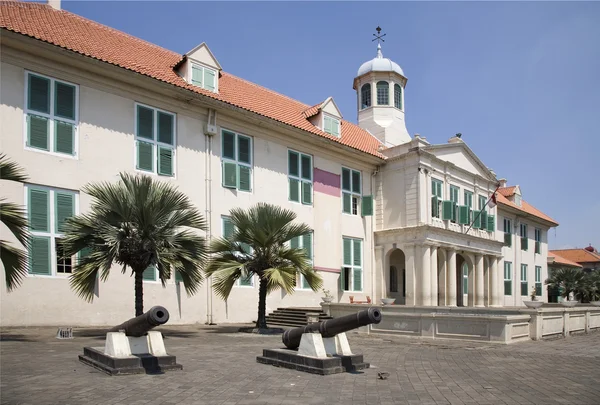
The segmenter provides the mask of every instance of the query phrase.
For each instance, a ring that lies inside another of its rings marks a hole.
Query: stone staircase
[[[319,317],[319,321],[327,320],[332,318],[321,311],[321,308],[297,307],[291,307],[287,308],[279,308],[266,316],[267,324],[270,326],[298,327],[307,325],[307,313]]]

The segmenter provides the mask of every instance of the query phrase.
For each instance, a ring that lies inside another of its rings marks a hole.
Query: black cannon
[[[288,349],[297,349],[300,344],[302,334],[307,333],[320,333],[324,338],[333,337],[338,334],[342,333],[364,326],[371,324],[378,324],[381,320],[381,312],[379,308],[372,307],[358,312],[357,313],[316,323],[313,323],[305,326],[287,330],[282,334],[282,341]]]
[[[118,332],[123,330],[127,336],[141,337],[154,327],[165,324],[169,319],[169,313],[167,309],[161,306],[154,306],[142,315],[132,318],[125,322],[109,330],[109,332]]]

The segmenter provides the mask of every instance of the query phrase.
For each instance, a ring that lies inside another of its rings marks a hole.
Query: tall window
[[[222,130],[222,183],[223,187],[235,189],[242,191],[252,191],[252,140],[250,137],[226,130]]]
[[[512,262],[509,262],[505,261],[504,264],[504,295],[512,295]]]
[[[229,217],[225,216],[222,216],[222,232],[223,238],[228,239],[232,237],[235,231],[235,226]],[[250,274],[247,278],[237,278],[235,285],[239,286],[248,287],[253,287],[254,283],[253,282],[253,278]],[[246,253],[251,253],[251,248],[246,244],[242,245],[242,250]]]
[[[384,81],[380,81],[376,83],[377,93],[377,104],[380,105],[389,105],[389,86],[388,82]]]
[[[339,136],[340,134],[340,121],[337,119],[327,115],[323,115],[324,125],[324,132],[326,132],[330,134],[335,136]]]
[[[520,276],[521,282],[521,295],[523,296],[527,296],[528,294],[528,287],[527,274],[528,268],[527,264],[521,264],[521,272]]]
[[[343,213],[354,215],[358,215],[358,210],[361,198],[361,173],[358,171],[346,168],[342,168],[342,183],[343,205]]]
[[[371,83],[366,83],[368,84],[364,84],[361,88],[361,109],[363,109],[367,108],[371,106]]]
[[[451,221],[456,223],[457,217],[457,213],[459,201],[459,196],[460,188],[456,186],[451,185],[450,188],[450,199],[453,203],[452,213],[452,217]]]
[[[486,204],[487,200],[485,196],[478,196],[478,208],[479,210],[483,210],[486,206]]]
[[[288,172],[289,194],[289,200],[292,201],[308,205],[312,205],[312,183],[313,177],[312,156],[294,151],[288,149]]]
[[[362,266],[362,240],[353,238],[349,238],[343,237],[343,262],[342,271],[340,276],[341,280],[341,289],[344,291],[362,291],[362,281],[363,277]]]
[[[542,295],[542,290],[541,273],[542,269],[541,266],[535,266],[535,287],[537,297]]]
[[[535,253],[540,254],[541,252],[541,233],[542,233],[541,229],[537,228],[535,228]]]
[[[136,109],[136,169],[166,176],[174,176],[175,138],[175,133],[176,121],[175,114],[154,108],[137,104]]]
[[[528,249],[528,242],[527,233],[528,229],[527,228],[527,224],[520,223],[520,227],[521,245],[521,250],[527,251]]]
[[[508,247],[512,246],[512,230],[511,220],[507,218],[504,218],[504,226],[503,224],[504,230],[504,245],[508,246]]]
[[[402,110],[402,88],[399,84],[395,84],[394,87],[394,106],[399,109]]]
[[[442,204],[443,196],[443,181],[433,178],[432,179],[432,216],[438,218],[440,217],[440,205]]]
[[[61,243],[64,223],[66,219],[76,214],[77,194],[72,191],[30,185],[26,185],[27,197],[27,213],[31,231],[31,241],[29,253],[29,273],[36,275],[55,275],[72,273],[73,263],[73,257],[63,257],[63,251]]]
[[[192,84],[214,92],[216,88],[216,71],[212,69],[200,65],[192,64]]]
[[[290,247],[304,249],[308,258],[312,265],[313,261],[313,232],[300,236],[290,239]],[[310,285],[309,285],[304,276],[300,273],[298,283],[300,289],[311,289]]]
[[[470,208],[474,207],[473,206],[473,192],[466,190],[464,192],[464,205],[469,207]]]
[[[25,102],[26,130],[26,145],[30,148],[67,155],[75,156],[77,151],[78,111],[78,86],[52,78],[28,72],[26,78],[26,98]]]

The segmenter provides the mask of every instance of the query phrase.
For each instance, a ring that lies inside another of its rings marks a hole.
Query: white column
[[[501,257],[497,257],[496,259],[497,265],[497,275],[498,285],[497,283],[498,291],[498,306],[502,307],[505,305],[504,302],[504,267],[503,262]]]
[[[469,255],[468,270],[467,296],[467,305],[465,306],[474,307],[475,305],[475,280],[476,276],[475,271],[475,262],[474,255]],[[461,275],[462,277],[462,269],[459,269]],[[464,301],[463,304],[464,306]]]
[[[480,307],[484,306],[484,275],[483,260],[483,256],[479,254],[475,254],[475,259],[475,306]]]
[[[439,249],[438,250],[438,259],[440,270],[438,276],[438,306],[447,306],[447,250]],[[443,255],[439,255],[440,251]]]
[[[438,246],[431,246],[431,264],[430,268],[431,280],[431,306],[438,306]]]
[[[417,265],[417,260],[415,251],[416,247],[413,245],[404,245],[402,248],[405,254],[405,293],[406,291],[405,300],[405,306],[413,306],[417,305],[417,295],[415,289],[415,277]],[[401,277],[401,273],[399,273],[399,277]],[[402,270],[400,268],[399,272]]]
[[[446,293],[447,301],[447,305],[453,307],[457,307],[457,287],[456,282],[457,278],[456,269],[456,250],[452,249],[448,249],[446,257],[447,259],[447,267],[448,271],[447,276],[447,288]]]
[[[491,302],[491,306],[496,307],[500,306],[500,287],[498,275],[498,267],[497,258],[493,256],[489,256],[489,263],[490,267],[489,271],[490,279]]]
[[[419,288],[420,294],[420,305],[427,306],[431,306],[431,258],[430,247],[427,245],[421,245],[420,250],[421,254],[420,255],[421,262],[418,268],[420,275],[417,279],[419,280],[420,284]]]

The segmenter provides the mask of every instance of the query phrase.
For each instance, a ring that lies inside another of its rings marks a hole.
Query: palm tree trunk
[[[267,289],[267,285],[268,281],[261,277],[259,287],[259,299],[258,312],[258,316],[256,324],[256,328],[263,329],[267,329],[266,316],[266,307]]]
[[[136,317],[143,314],[143,271],[135,271],[135,315]]]

